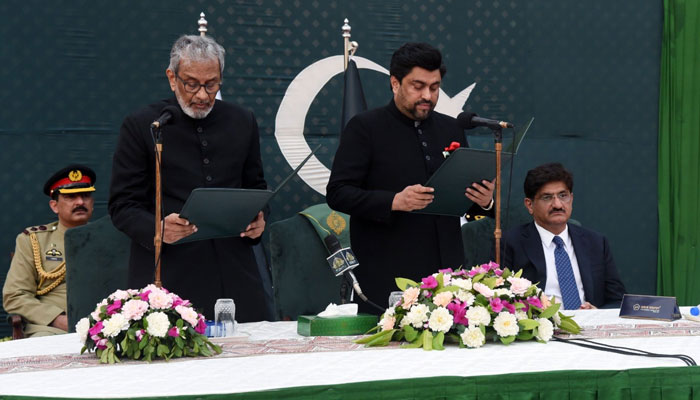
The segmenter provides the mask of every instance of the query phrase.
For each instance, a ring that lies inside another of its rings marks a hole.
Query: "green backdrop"
[[[574,218],[609,237],[621,273],[629,292],[653,294],[656,290],[657,241],[657,181],[659,70],[663,10],[661,2],[626,0],[497,1],[475,0],[418,1],[414,0],[340,1],[299,0],[124,2],[7,0],[0,2],[0,80],[3,86],[0,111],[1,185],[0,245],[0,276],[4,276],[16,234],[27,226],[54,220],[41,189],[45,179],[60,166],[74,161],[88,164],[98,172],[95,217],[105,215],[112,154],[120,124],[126,113],[171,94],[164,75],[172,42],[183,33],[196,33],[199,13],[205,11],[210,33],[228,50],[222,97],[255,111],[261,130],[262,153],[267,182],[274,188],[291,170],[274,137],[275,119],[281,99],[293,78],[307,66],[323,58],[342,54],[341,25],[347,16],[352,27],[352,39],[360,43],[359,55],[388,68],[391,53],[404,42],[414,40],[431,42],[443,51],[448,69],[442,89],[451,97],[474,82],[478,83],[465,106],[483,116],[508,120],[520,124],[532,117],[536,118],[514,164],[511,206],[522,207],[522,183],[526,170],[547,161],[561,161],[575,174]],[[330,167],[338,140],[342,100],[342,76],[336,76],[323,87],[306,116],[304,135],[311,146],[322,142],[319,159]],[[273,202],[271,223],[325,199],[297,177]],[[369,108],[383,105],[391,98],[387,76],[365,69],[360,71]],[[475,146],[491,146],[489,131],[474,130],[470,139]]]

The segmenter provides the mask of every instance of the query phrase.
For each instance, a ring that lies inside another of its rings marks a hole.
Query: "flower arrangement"
[[[102,363],[112,363],[119,362],[119,356],[137,360],[150,361],[155,358],[163,358],[167,360],[173,357],[196,356],[210,356],[221,353],[221,348],[210,342],[204,334],[206,328],[205,317],[194,310],[190,302],[165,289],[151,284],[140,290],[117,290],[97,304],[96,309],[87,317],[81,319],[76,325],[76,331],[84,345],[80,353],[95,351]]]
[[[559,312],[560,304],[549,298],[534,284],[521,276],[522,272],[513,273],[507,268],[502,268],[496,263],[491,262],[465,270],[444,269],[423,279],[420,284],[406,278],[396,278],[397,285],[403,292],[402,297],[382,315],[374,334],[355,341],[370,346],[385,346],[391,341],[407,341],[405,347],[442,350],[445,339],[458,343],[460,347],[477,348],[485,344],[487,340],[499,340],[506,345],[516,340],[535,340],[545,343],[552,338],[555,328],[571,333],[578,333],[581,329],[572,318]]]

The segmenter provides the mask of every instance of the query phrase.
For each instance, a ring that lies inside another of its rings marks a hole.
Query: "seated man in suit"
[[[58,220],[49,224],[29,227],[17,236],[15,250],[3,289],[3,307],[8,313],[21,315],[24,322],[24,336],[29,337],[67,333],[68,329],[66,289],[65,276],[66,271],[65,264],[64,234],[67,229],[86,224],[92,216],[94,201],[92,194],[95,190],[96,175],[92,169],[81,165],[70,165],[55,173],[44,185],[44,193],[50,197],[49,205],[53,212],[57,214]]]
[[[567,223],[571,215],[573,202],[573,175],[558,163],[549,163],[528,171],[524,184],[525,199],[523,203],[535,221],[511,229],[504,234],[501,260],[503,265],[516,271],[522,268],[523,277],[540,284],[548,296],[555,296],[558,302],[562,302],[565,309],[619,308],[625,288],[618,274],[608,242],[604,236],[579,226]]]

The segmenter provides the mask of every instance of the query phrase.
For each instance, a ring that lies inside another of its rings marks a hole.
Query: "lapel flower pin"
[[[444,148],[444,150],[442,153],[444,158],[445,158],[449,157],[452,152],[461,146],[459,142],[457,142],[453,141],[449,146]]]

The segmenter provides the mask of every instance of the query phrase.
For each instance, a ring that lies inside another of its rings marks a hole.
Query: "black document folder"
[[[412,211],[418,213],[457,216],[462,216],[467,212],[473,203],[465,195],[465,190],[475,182],[479,183],[483,180],[493,180],[496,176],[496,151],[468,148],[458,148],[450,155],[424,185],[435,189],[433,201],[424,209]],[[506,149],[501,152],[502,170],[507,168],[534,119],[533,117],[514,137],[512,144],[506,145]]]
[[[191,192],[180,213],[180,217],[186,219],[197,226],[197,232],[174,243],[177,244],[208,239],[230,237],[238,237],[252,221],[256,216],[269,202],[299,171],[321,145],[319,145],[310,153],[288,177],[284,179],[274,191],[257,189],[229,188],[197,188]]]

